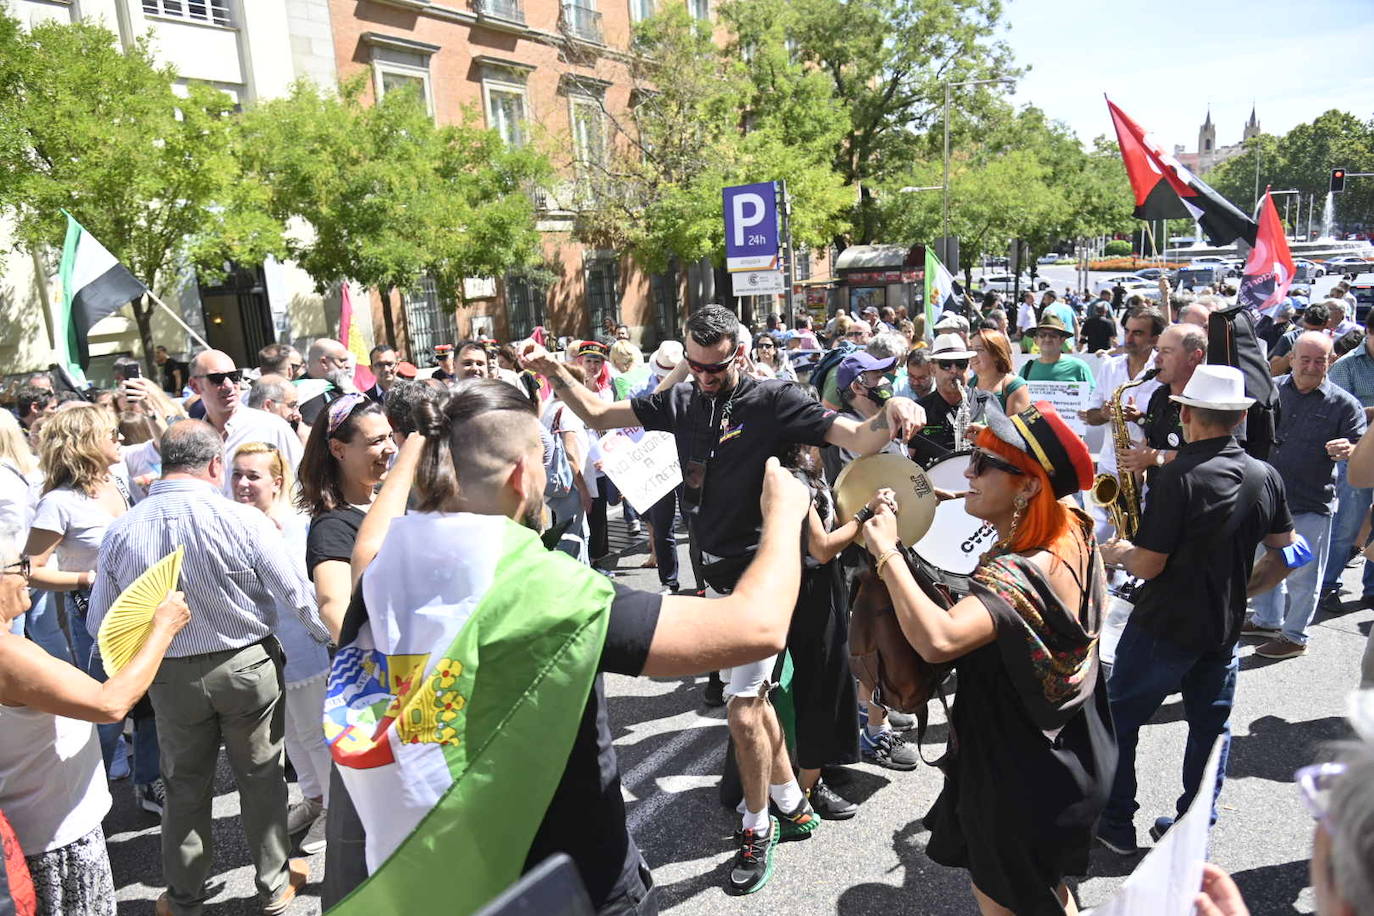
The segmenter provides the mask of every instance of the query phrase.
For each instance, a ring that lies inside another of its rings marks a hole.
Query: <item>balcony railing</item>
[[[520,0],[475,0],[475,8],[480,17],[489,17],[516,23],[524,24],[526,20]]]
[[[567,2],[562,5],[561,22],[563,29],[577,39],[598,44],[603,44],[602,15],[590,6],[575,2]]]

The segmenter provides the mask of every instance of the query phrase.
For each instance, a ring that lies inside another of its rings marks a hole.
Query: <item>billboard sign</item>
[[[735,296],[762,295],[784,293],[786,289],[786,278],[781,270],[752,270],[750,271],[738,271],[732,275],[732,291]]]
[[[779,233],[775,181],[723,188],[726,252],[726,264],[728,272],[774,270],[779,267]]]

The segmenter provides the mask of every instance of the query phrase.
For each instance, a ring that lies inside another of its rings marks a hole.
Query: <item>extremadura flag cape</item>
[[[536,533],[500,516],[422,513],[397,518],[360,585],[365,618],[358,623],[356,598],[328,679],[323,725],[332,755],[366,831],[366,857],[370,877],[330,912],[363,916],[441,912],[461,916],[481,907],[519,877],[530,846],[560,780],[598,670],[613,592],[608,580],[564,554],[545,550]]]

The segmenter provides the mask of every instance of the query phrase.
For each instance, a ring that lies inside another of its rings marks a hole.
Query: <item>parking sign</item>
[[[779,265],[779,239],[775,182],[763,182],[723,188],[727,270],[731,272],[765,270],[776,270]]]

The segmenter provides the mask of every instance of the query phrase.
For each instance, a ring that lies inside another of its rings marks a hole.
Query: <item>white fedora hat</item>
[[[1245,397],[1243,376],[1239,369],[1224,365],[1202,365],[1196,367],[1182,395],[1171,395],[1170,400],[1189,406],[1219,410],[1245,410],[1255,403],[1255,398]]]
[[[976,354],[968,348],[961,337],[956,334],[941,334],[935,338],[929,352],[929,358],[933,360],[970,359]]]

